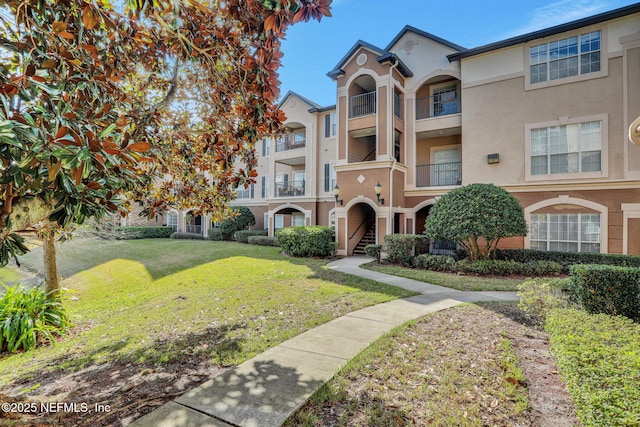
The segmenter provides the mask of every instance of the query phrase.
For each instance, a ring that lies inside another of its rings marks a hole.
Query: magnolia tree
[[[255,141],[278,132],[284,116],[275,103],[279,95],[280,40],[289,24],[330,15],[330,0],[232,0],[218,1],[132,0],[112,3],[108,0],[71,0],[7,1],[0,8],[0,227],[0,265],[27,250],[19,233],[36,229],[45,239],[46,278],[50,288],[57,289],[53,237],[56,229],[109,213],[127,214],[129,200],[139,200],[150,217],[170,207],[195,208],[221,221],[238,186],[248,186],[256,177]]]
[[[454,241],[462,247],[473,260],[491,258],[500,240],[505,237],[522,236],[527,235],[527,227],[522,208],[517,199],[505,190],[492,184],[471,184],[456,189],[442,196],[431,209],[427,218],[425,226],[425,234],[432,240]]]

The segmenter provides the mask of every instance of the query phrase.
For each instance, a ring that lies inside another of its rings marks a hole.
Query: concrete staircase
[[[371,244],[375,244],[375,236],[376,234],[375,225],[370,225],[362,238],[356,246],[353,251],[353,255],[364,255],[366,254],[364,249],[367,245]]]

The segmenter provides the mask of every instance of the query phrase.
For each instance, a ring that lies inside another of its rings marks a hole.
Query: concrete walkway
[[[272,427],[281,426],[289,416],[305,403],[310,396],[344,367],[346,363],[387,332],[409,321],[437,311],[452,307],[463,302],[513,300],[517,298],[516,292],[464,292],[363,269],[358,266],[373,259],[365,257],[350,257],[329,263],[328,267],[345,273],[363,277],[421,293],[417,296],[392,301],[353,312],[303,333],[237,366],[210,380],[130,424],[136,427],[227,427],[231,426],[254,427]]]

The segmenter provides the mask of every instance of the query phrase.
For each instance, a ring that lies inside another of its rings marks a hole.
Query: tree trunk
[[[60,290],[57,270],[55,240],[55,229],[52,227],[45,232],[43,238],[43,251],[44,271],[46,291],[49,298],[59,298],[60,294]]]

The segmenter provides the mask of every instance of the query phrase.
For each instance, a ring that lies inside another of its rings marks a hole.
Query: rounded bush
[[[276,237],[277,242],[284,252],[291,256],[298,257],[326,257],[331,256],[335,253],[336,245],[334,241],[334,232],[333,228],[322,226],[294,226],[284,228],[278,231]]]

